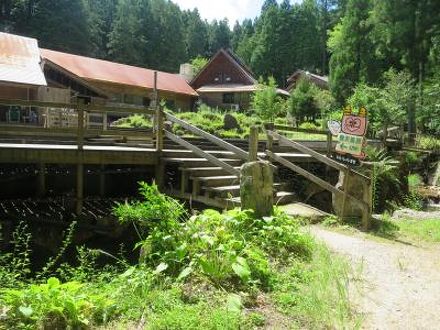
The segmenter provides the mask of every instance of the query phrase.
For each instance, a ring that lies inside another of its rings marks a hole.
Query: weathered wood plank
[[[236,169],[232,166],[207,153],[205,152],[201,149],[195,146],[181,138],[165,130],[165,136],[174,142],[179,144],[188,149],[192,151],[199,156],[204,158],[215,165],[222,168],[229,173],[235,175],[239,176],[240,175],[240,171]]]

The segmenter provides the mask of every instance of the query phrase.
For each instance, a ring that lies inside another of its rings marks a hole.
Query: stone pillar
[[[243,210],[253,209],[256,218],[260,218],[266,216],[271,216],[273,213],[274,195],[273,184],[273,172],[270,163],[265,161],[258,161],[254,162],[246,163],[241,168],[240,186],[241,206]]]

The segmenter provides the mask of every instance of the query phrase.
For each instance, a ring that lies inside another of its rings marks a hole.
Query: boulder
[[[256,218],[261,218],[267,216],[271,216],[273,213],[274,198],[273,177],[273,171],[269,162],[263,161],[257,161],[255,162],[246,163],[241,167],[240,188],[241,206],[243,210],[253,210]]]
[[[240,129],[240,126],[237,120],[233,115],[229,114],[225,114],[224,119],[224,125],[223,127],[225,130]]]

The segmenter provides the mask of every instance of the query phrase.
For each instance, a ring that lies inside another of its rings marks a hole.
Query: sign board
[[[363,150],[366,144],[366,140],[365,136],[367,132],[368,123],[367,116],[367,111],[363,106],[357,115],[353,114],[353,109],[349,106],[344,109],[343,117],[341,122],[335,121],[328,121],[328,127],[333,136],[337,137],[336,153],[334,156],[335,159],[347,165],[354,165],[359,164],[359,161],[355,163],[354,159],[359,159],[361,160],[365,158],[365,154]],[[335,156],[339,154],[339,158]]]

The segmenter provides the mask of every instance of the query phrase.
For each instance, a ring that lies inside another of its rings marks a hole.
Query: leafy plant
[[[25,280],[31,274],[30,265],[31,267],[30,256],[31,252],[30,247],[31,235],[28,226],[25,222],[20,222],[12,234],[13,240],[11,243],[13,244],[13,252],[0,255],[0,287],[12,287]]]
[[[77,282],[62,283],[56,278],[49,278],[45,284],[33,284],[26,288],[21,290],[13,289],[7,289],[1,290],[2,296],[1,301],[8,306],[7,317],[7,322],[20,328],[32,328],[38,324],[44,328],[65,328],[69,327],[78,328],[89,326],[92,323],[106,321],[111,314],[114,307],[114,302],[106,298],[104,295],[90,292],[87,294],[84,293],[84,285]]]

